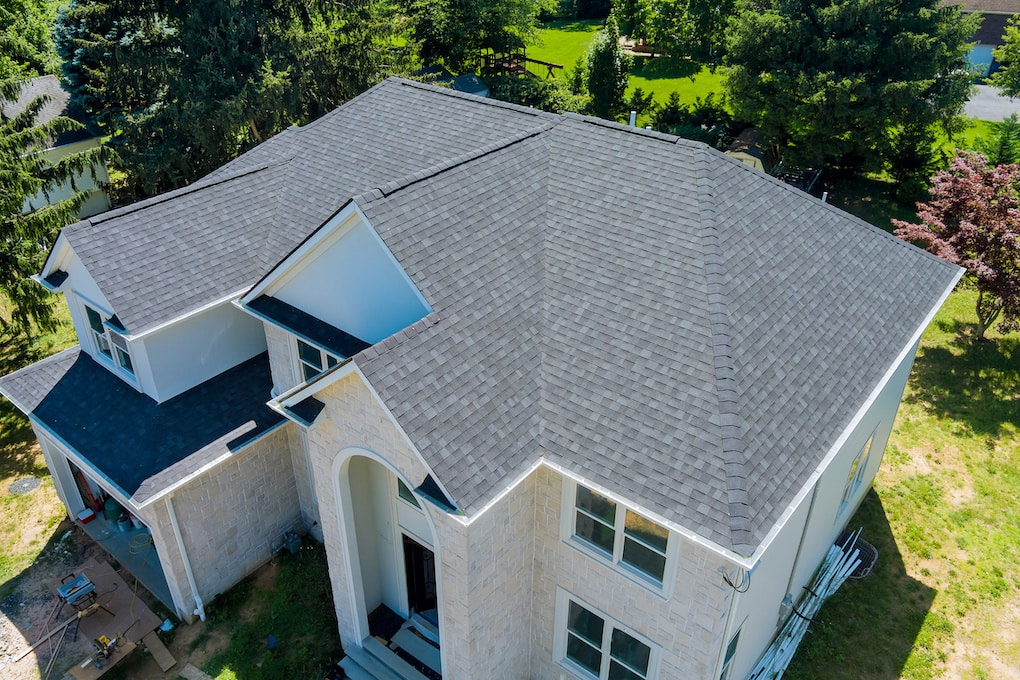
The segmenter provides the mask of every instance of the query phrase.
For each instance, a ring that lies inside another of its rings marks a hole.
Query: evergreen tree
[[[1020,16],[1015,16],[1008,22],[1003,40],[1003,44],[993,52],[994,58],[1002,64],[1002,68],[991,76],[990,81],[996,87],[1005,95],[1011,97],[1020,96]]]
[[[626,110],[624,95],[627,87],[632,58],[623,52],[619,44],[619,32],[615,18],[611,15],[607,20],[605,25],[595,36],[587,54],[585,78],[586,87],[590,96],[590,110],[593,115],[612,120],[616,118]]]
[[[0,0],[0,81],[15,78],[28,78],[52,72],[57,65],[50,32],[51,17],[48,3],[43,0]]]
[[[387,37],[368,0],[340,4],[322,0],[294,4],[277,0],[198,0],[182,3],[165,0],[78,0],[64,12],[58,33],[61,52],[68,61],[67,76],[76,99],[109,135],[128,175],[126,184],[115,188],[118,198],[135,198],[165,191],[193,181],[290,124],[311,121],[379,80]]]
[[[730,22],[727,44],[727,89],[737,118],[754,122],[766,138],[784,147],[786,155],[796,164],[809,165],[828,163],[850,168],[881,169],[892,159],[897,146],[907,142],[927,144],[935,125],[954,132],[971,87],[966,58],[976,23],[961,19],[958,7],[932,0],[738,0],[737,13]],[[904,126],[923,130],[926,135],[902,134]]]
[[[52,314],[52,296],[41,286],[28,278],[40,271],[48,251],[60,229],[74,221],[78,209],[87,197],[87,192],[75,192],[70,199],[28,211],[28,201],[40,192],[46,195],[60,187],[73,183],[74,172],[84,172],[104,156],[100,148],[66,157],[53,166],[42,155],[59,133],[80,128],[79,124],[67,118],[60,117],[41,125],[36,124],[37,115],[48,99],[38,96],[21,112],[9,118],[0,111],[0,201],[0,293],[10,304],[10,312],[0,314],[0,342],[6,356],[10,339],[14,333],[29,333],[35,327],[49,331],[55,326]],[[24,80],[11,78],[0,81],[0,104],[17,100]]]

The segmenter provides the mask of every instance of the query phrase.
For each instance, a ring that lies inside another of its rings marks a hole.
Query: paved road
[[[1020,113],[1020,98],[1011,99],[1001,96],[995,88],[987,85],[977,85],[978,93],[968,101],[965,107],[965,115],[983,120],[1000,121],[1013,113]]]

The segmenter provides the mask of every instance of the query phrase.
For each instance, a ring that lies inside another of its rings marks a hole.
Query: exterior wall
[[[97,163],[89,170],[82,172],[75,172],[73,176],[77,190],[89,192],[89,196],[78,212],[78,218],[88,217],[110,209],[110,200],[98,185],[110,182],[105,164]],[[92,138],[48,149],[42,155],[44,162],[53,165],[67,156],[101,146],[101,138]],[[48,198],[41,190],[33,198],[25,200],[23,212],[54,204],[71,197],[75,191],[68,181],[50,190]]]
[[[916,352],[916,344],[902,362],[817,482],[817,490],[805,531],[799,558],[793,575],[790,591],[797,599],[836,537],[849,521],[869,489],[880,466]],[[873,432],[874,436],[862,484],[843,512],[838,514],[841,499],[852,462]]]
[[[470,526],[423,500],[420,505],[431,519],[436,556],[442,643],[443,677],[448,680],[484,678],[519,678],[527,675],[530,653],[531,532],[534,520],[533,481],[525,480]],[[413,488],[426,476],[426,468],[356,373],[337,382],[316,396],[326,404],[326,412],[309,435],[309,446],[341,637],[344,645],[358,645],[367,632],[358,621],[358,599],[364,597],[349,570],[348,535],[338,509],[338,460],[353,452],[382,458]]]
[[[219,305],[139,339],[131,343],[132,356],[144,391],[158,401],[165,401],[266,350],[266,342],[261,323],[227,301]],[[138,370],[144,362],[149,367],[149,371]]]
[[[293,335],[275,325],[264,322],[263,329],[267,344],[273,381],[273,390],[276,395],[282,394],[302,382],[297,365],[295,339]]]
[[[561,540],[562,476],[542,466],[535,475],[535,563],[532,626],[532,657],[531,676],[537,680],[556,680],[573,676],[554,659],[555,608],[557,588],[561,588],[602,611],[615,621],[636,632],[662,649],[657,678],[707,679],[712,677],[723,645],[726,619],[733,592],[722,580],[723,572],[733,574],[733,566],[720,556],[673,533],[669,540],[681,540],[675,581],[663,591],[671,594],[668,598],[651,591],[603,561]]]
[[[311,260],[305,260],[287,281],[273,290],[272,295],[314,316],[371,344],[378,342],[425,316],[428,310],[424,300],[383,243],[371,228],[360,223],[345,225],[348,230],[331,242],[327,239]]]
[[[282,536],[287,530],[300,526],[300,513],[287,431],[291,426],[284,426],[257,441],[224,463],[172,494],[172,502],[184,544],[201,597],[206,602],[226,590],[269,559],[282,544]],[[169,582],[172,576],[186,603],[193,600],[178,549],[165,556],[164,567]],[[166,544],[176,545],[168,513],[156,526],[150,525],[154,535],[158,532]]]

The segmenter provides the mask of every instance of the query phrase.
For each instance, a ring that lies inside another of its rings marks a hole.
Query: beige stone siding
[[[173,494],[172,501],[186,550],[200,594],[205,602],[225,591],[270,558],[274,550],[281,547],[284,531],[301,526],[299,503],[287,430],[294,426],[287,424],[264,437]],[[164,570],[172,590],[179,589],[189,613],[193,599],[167,513],[151,528],[159,543]]]
[[[295,339],[293,335],[273,324],[263,322],[267,344],[273,382],[273,389],[275,394],[281,394],[301,383],[294,360],[295,344]]]
[[[561,540],[562,476],[544,466],[536,472],[535,490],[536,516],[534,593],[533,600],[532,677],[538,680],[559,680],[565,672],[552,656],[557,588],[563,589],[661,648],[658,679],[706,679],[712,677],[722,645],[727,613],[732,592],[720,578],[727,564],[721,557],[693,542],[673,534],[670,540],[681,540],[676,575],[669,599],[652,592],[605,561]]]

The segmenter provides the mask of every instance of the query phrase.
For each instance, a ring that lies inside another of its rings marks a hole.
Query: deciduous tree
[[[983,338],[988,328],[997,322],[997,329],[1004,333],[1020,329],[1020,165],[989,166],[982,155],[962,151],[957,153],[948,170],[938,172],[932,179],[929,201],[918,204],[918,224],[893,219],[896,235],[903,239],[924,244],[930,252],[967,270],[966,276],[977,288],[978,337]]]
[[[907,141],[926,144],[936,126],[955,131],[972,85],[966,59],[976,20],[961,19],[958,7],[935,0],[738,0],[737,11],[729,25],[726,86],[737,118],[755,122],[765,138],[782,146],[793,162],[803,165],[833,164],[849,168],[883,169]],[[902,134],[904,126],[912,128],[911,134]],[[913,134],[919,127],[926,135]]]

